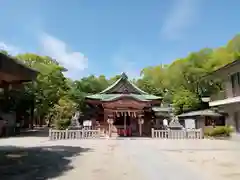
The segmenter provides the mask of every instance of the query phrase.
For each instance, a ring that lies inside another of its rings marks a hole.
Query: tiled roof
[[[124,73],[122,73],[121,77],[114,83],[110,86],[104,90],[97,94],[87,96],[86,98],[88,99],[92,99],[104,101],[112,101],[119,98],[124,97],[130,97],[141,101],[145,101],[158,100],[162,99],[162,97],[154,96],[156,95],[151,95],[146,92],[145,92],[139,88],[134,84],[130,81],[128,79],[127,75]],[[120,93],[114,92],[114,88],[121,84],[120,83],[122,83],[122,84],[127,83],[133,90],[134,88],[134,93]]]
[[[172,112],[173,110],[173,108],[169,107],[154,107],[151,109],[155,112]]]
[[[105,94],[112,90],[113,88],[123,81],[127,81],[135,90],[138,90],[136,91],[140,94],[147,94],[149,93],[145,92],[139,88],[134,84],[130,81],[128,80],[128,76],[124,73],[122,73],[120,78],[114,83],[110,86],[108,87],[104,90],[99,93],[101,94]]]
[[[184,113],[177,116],[180,117],[186,117],[201,116],[213,116],[218,117],[222,116],[221,114],[214,111],[210,109],[204,109],[206,110],[193,111],[186,113]]]
[[[20,79],[23,81],[30,81],[35,79],[38,73],[38,71],[28,67],[21,62],[14,58],[9,56],[2,53],[0,53],[0,71],[5,73],[17,75],[20,75],[21,77]]]
[[[104,101],[111,101],[117,99],[121,97],[131,97],[138,100],[142,101],[157,100],[161,99],[162,98],[157,96],[146,94],[142,95],[134,94],[95,94],[93,95],[87,96],[86,98],[90,99],[94,99]]]

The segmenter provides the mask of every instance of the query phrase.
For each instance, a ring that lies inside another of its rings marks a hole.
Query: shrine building
[[[110,136],[149,136],[151,133],[151,129],[153,126],[155,118],[153,107],[160,107],[162,99],[162,97],[155,96],[143,91],[130,81],[125,73],[122,73],[121,77],[114,83],[110,86],[104,90],[96,94],[92,95],[86,97],[86,101],[89,107],[90,106],[94,113],[91,114],[91,119],[94,119],[104,133]]]

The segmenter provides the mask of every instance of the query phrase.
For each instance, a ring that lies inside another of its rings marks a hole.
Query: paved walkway
[[[240,180],[240,165],[238,160],[240,156],[240,145],[234,142],[224,141],[198,140],[163,140],[143,139],[131,140],[127,139],[121,140],[77,140],[49,141],[45,138],[23,137],[0,140],[0,177],[4,179],[13,180],[55,179],[56,180],[77,180],[81,179],[94,180],[100,179],[107,180],[160,180],[209,180],[213,179],[222,180]],[[12,147],[13,143],[20,147]]]
[[[182,165],[181,162],[177,162],[172,158],[166,155],[163,151],[159,151],[155,148],[152,147],[149,142],[145,141],[146,142],[136,141],[125,141],[121,143],[121,148],[124,149],[127,155],[127,158],[129,158],[133,161],[135,165],[139,170],[139,172],[143,172],[146,178],[147,176],[146,180],[148,179],[153,180],[160,180],[158,179],[167,180],[203,180],[207,180],[200,171],[194,170]],[[161,143],[161,140],[160,142],[157,143]]]

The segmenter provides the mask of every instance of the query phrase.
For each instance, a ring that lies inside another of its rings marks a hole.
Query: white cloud
[[[14,55],[19,54],[21,50],[19,50],[21,49],[17,47],[6,43],[4,42],[0,42],[0,50],[4,50],[8,52],[9,54]]]
[[[167,38],[170,39],[180,39],[186,29],[190,27],[196,18],[198,14],[200,4],[198,3],[202,0],[175,0],[174,4],[173,5],[168,12],[168,13],[165,20],[164,19],[163,25],[161,29],[162,36]]]
[[[79,79],[79,77],[75,77],[83,71],[88,67],[88,60],[86,56],[85,58],[84,53],[71,51],[69,46],[63,41],[52,36],[48,34],[45,33],[41,35],[40,40],[42,49],[44,54],[49,56],[55,59],[62,65],[69,70],[66,74],[68,77]]]

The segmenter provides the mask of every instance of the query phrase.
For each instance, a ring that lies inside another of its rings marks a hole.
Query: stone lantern
[[[179,122],[178,118],[177,117],[173,117],[169,124],[168,128],[172,130],[182,130],[183,128],[183,127]]]

